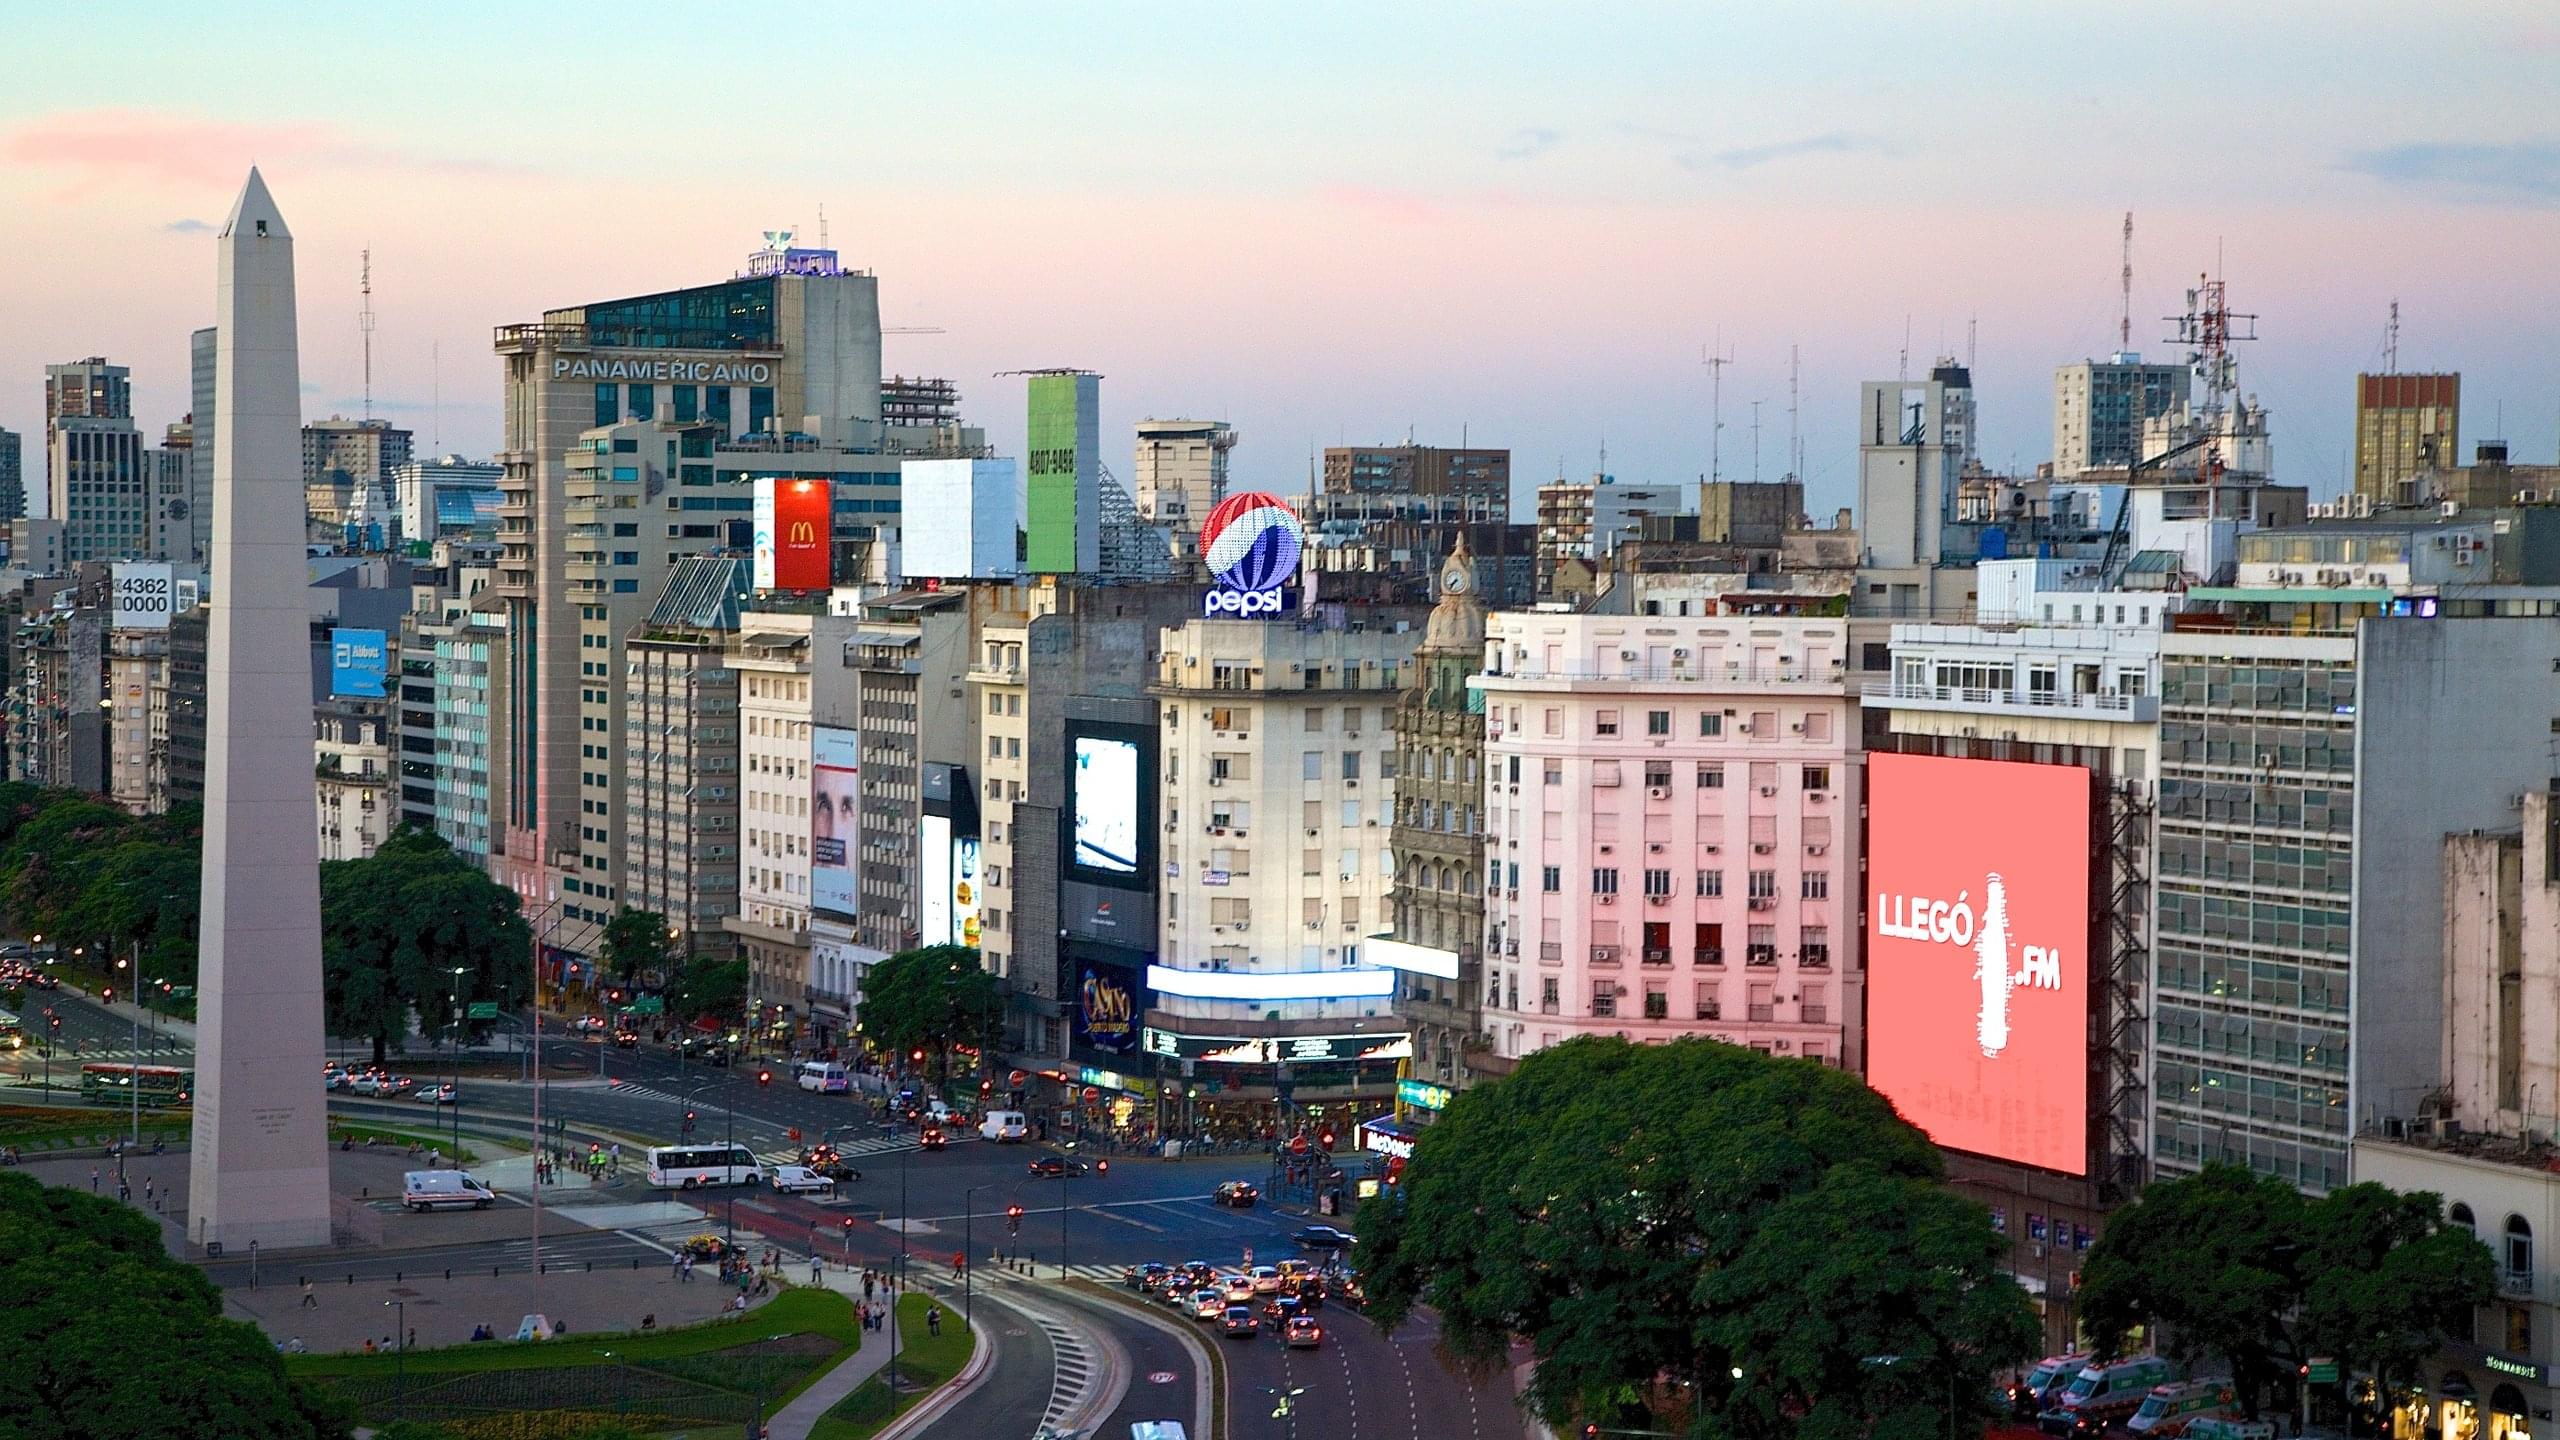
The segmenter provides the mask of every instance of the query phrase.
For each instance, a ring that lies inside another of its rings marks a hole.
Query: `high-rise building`
[[[2124,469],[2141,458],[2141,442],[2145,423],[2170,413],[2187,399],[2190,373],[2183,365],[2144,362],[2137,353],[2119,352],[2106,361],[2086,360],[2057,367],[2054,380],[2053,477],[2066,480],[2090,469]]]
[[[1149,523],[1165,527],[1173,538],[1177,556],[1186,561],[1198,558],[1198,527],[1227,492],[1229,453],[1237,442],[1237,433],[1224,421],[1146,419],[1137,423],[1134,495],[1140,516]]]
[[[1348,599],[1431,604],[1443,560],[1463,536],[1477,568],[1477,593],[1489,605],[1525,603],[1532,597],[1531,531],[1511,525],[1511,458],[1508,449],[1407,445],[1331,447],[1323,453],[1321,489],[1309,498],[1305,520],[1311,549],[1305,563],[1325,593]]]
[[[430,460],[409,460],[393,469],[390,484],[401,540],[411,544],[457,538],[495,539],[504,466],[447,455]]]
[[[1699,495],[1690,485],[1628,485],[1604,473],[1584,482],[1557,481],[1538,487],[1537,590],[1542,597],[1550,593],[1557,565],[1568,557],[1597,562],[1612,554],[1621,543],[1642,535],[1645,521],[1654,517],[1693,515]]]
[[[65,523],[65,559],[70,562],[141,557],[151,553],[149,492],[154,486],[148,448],[131,415],[129,370],[97,356],[46,368],[48,513]]]
[[[1975,403],[1968,370],[1950,360],[1942,360],[1923,381],[1866,381],[1860,388],[1860,493],[1857,514],[1869,567],[1900,569],[1937,566],[1942,560],[1943,529],[1953,521],[1962,475],[1974,455]]]
[[[218,328],[205,327],[190,333],[191,412],[192,443],[188,472],[190,520],[193,552],[200,557],[211,556],[213,497],[213,460],[219,436],[216,432],[215,382]]]
[[[1036,574],[1098,575],[1102,565],[1102,485],[1099,453],[1099,375],[1078,369],[1036,372],[1027,378],[1027,411],[1024,570]]]
[[[856,978],[839,954],[824,965],[812,965],[813,735],[819,725],[851,732],[854,727],[852,671],[847,649],[857,618],[798,608],[753,608],[743,614],[728,664],[738,675],[740,775],[740,851],[738,909],[723,921],[749,964],[750,994],[777,999],[800,999],[815,1026],[840,1032],[852,1022]]]
[[[492,599],[506,611],[506,702],[491,775],[499,817],[497,874],[538,908],[557,900],[570,920],[601,925],[620,902],[618,835],[620,790],[609,781],[623,758],[617,648],[672,556],[742,544],[755,474],[811,474],[833,480],[838,542],[870,537],[896,517],[896,458],[862,453],[883,446],[877,279],[842,267],[831,251],[767,250],[751,257],[744,274],[715,284],[552,310],[537,323],[501,327],[495,341],[507,373],[499,567]],[[637,518],[644,495],[651,514],[673,513],[643,526]],[[577,514],[572,514],[572,461],[579,457]]]
[[[316,534],[335,540],[350,526],[373,525],[387,531],[398,506],[393,492],[397,472],[412,463],[413,433],[377,419],[353,420],[335,416],[305,424],[302,429],[302,464],[307,508]]]
[[[26,515],[27,497],[24,482],[21,436],[14,432],[0,427],[0,521],[19,519]]]
[[[627,671],[623,751],[614,768],[627,862],[622,872],[623,904],[664,916],[682,954],[728,954],[735,946],[725,921],[736,912],[739,868],[739,677],[725,662],[748,591],[748,561],[739,555],[685,557],[671,566],[650,614],[627,638],[615,667]]]
[[[856,684],[855,723],[861,746],[859,806],[852,857],[858,914],[854,933],[859,946],[892,954],[917,943],[921,914],[919,833],[926,762],[967,764],[975,725],[962,680],[969,664],[970,611],[965,590],[894,593],[864,603],[862,626],[852,635],[847,653]]]
[[[1462,543],[1444,562],[1440,590],[1404,690],[1389,717],[1395,752],[1395,818],[1389,846],[1400,864],[1389,902],[1391,924],[1367,943],[1373,960],[1398,973],[1395,1007],[1414,1030],[1413,1077],[1447,1088],[1466,1083],[1462,1056],[1480,1033],[1485,895],[1473,879],[1484,871],[1483,805],[1484,699],[1469,683],[1485,662],[1486,611],[1476,592],[1475,566]]]
[[[1703,616],[1511,613],[1489,619],[1486,669],[1473,682],[1485,700],[1485,825],[1488,862],[1487,899],[1485,1024],[1495,1062],[1512,1061],[1583,1034],[1660,1038],[1701,1033],[1770,1052],[1857,1067],[1861,975],[1855,899],[1860,871],[1858,714],[1847,683],[1845,621],[1722,610]]]
[[[2358,374],[2356,385],[2356,440],[2353,494],[2381,506],[2418,504],[2414,480],[2420,473],[2459,466],[2460,375],[2456,373],[2415,374]]]

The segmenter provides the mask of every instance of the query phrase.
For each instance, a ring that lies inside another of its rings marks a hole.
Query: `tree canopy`
[[[742,1013],[749,979],[749,965],[743,958],[723,960],[711,957],[695,957],[679,972],[666,992],[666,1002],[673,1017],[682,1022],[705,1016],[724,1018],[737,1017]]]
[[[531,996],[531,936],[517,898],[431,832],[403,828],[365,859],[324,863],[320,877],[330,1027],[335,1034],[371,1036],[378,1064],[392,1041],[405,1034],[411,1012],[429,1032],[458,1019],[455,1005],[492,1000],[504,1007],[520,1006]]]
[[[1550,1423],[1688,1424],[1692,1433],[1717,1437],[1918,1440],[1945,1433],[1949,1406],[1979,1419],[1994,1374],[2033,1353],[2039,1327],[2023,1291],[1998,1267],[2005,1250],[1985,1211],[1942,1187],[1938,1152],[1851,1074],[1702,1039],[1643,1046],[1589,1037],[1531,1055],[1508,1078],[1464,1092],[1420,1137],[1400,1183],[1363,1206],[1358,1226],[1373,1315],[1392,1328],[1423,1303],[1437,1309],[1450,1348],[1478,1364],[1500,1363],[1514,1335],[1528,1337],[1538,1362],[1526,1399]]]
[[[660,912],[639,910],[626,905],[616,910],[604,929],[599,946],[601,967],[627,988],[639,972],[645,971],[656,977],[665,978],[673,967],[676,947],[667,917]]]
[[[325,1400],[290,1383],[272,1344],[252,1325],[223,1318],[219,1294],[200,1272],[166,1255],[157,1222],[125,1206],[69,1188],[46,1188],[24,1173],[0,1173],[0,1354],[13,1356],[9,1384],[0,1385],[0,1435],[36,1440],[77,1440],[108,1435],[165,1440],[217,1435],[242,1440],[336,1440],[347,1433],[344,1421]]]
[[[200,814],[190,806],[159,816],[135,817],[86,793],[13,784],[0,788],[0,888],[19,927],[54,941],[66,958],[78,949],[96,957],[127,957],[140,947],[143,980],[164,979],[175,985],[193,983],[196,966],[196,921],[200,890]]]
[[[926,1050],[946,1062],[954,1047],[985,1048],[998,1036],[1004,1000],[995,977],[983,968],[976,947],[943,944],[899,952],[871,968],[863,981],[858,1023],[863,1034],[882,1047],[899,1052]]]
[[[2310,1199],[2276,1178],[2217,1164],[2192,1177],[2156,1182],[2115,1216],[2086,1259],[2080,1296],[2084,1324],[2111,1353],[2125,1347],[2138,1327],[2157,1323],[2164,1352],[2188,1363],[2208,1355],[2226,1360],[2251,1415],[2282,1379],[2313,1355],[2335,1356],[2346,1368],[2398,1386],[2416,1382],[2421,1360],[2435,1349],[2444,1318],[2487,1301],[2494,1291],[2493,1256],[2471,1233],[2440,1221],[2441,1198],[2364,1182]]]

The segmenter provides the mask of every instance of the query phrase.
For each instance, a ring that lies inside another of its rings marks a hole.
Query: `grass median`
[[[956,1377],[969,1361],[975,1343],[959,1312],[931,1296],[910,1292],[899,1299],[896,1313],[899,1341],[894,1367],[901,1382],[896,1392],[889,1389],[887,1369],[861,1385],[819,1419],[809,1440],[867,1440],[904,1412]],[[939,1336],[929,1333],[928,1309],[939,1309],[943,1319]]]
[[[0,1143],[36,1150],[57,1149],[83,1142],[121,1138],[130,1134],[133,1118],[130,1108],[100,1106],[0,1105]],[[142,1110],[139,1129],[146,1136],[183,1136],[192,1126],[191,1110],[182,1108],[174,1110]]]
[[[447,1157],[445,1162],[449,1167],[458,1168],[478,1163],[480,1155],[466,1144],[456,1148],[449,1130],[439,1132],[388,1125],[366,1124],[333,1124],[328,1135],[333,1147],[352,1137],[356,1149],[365,1149],[370,1141],[377,1147],[404,1149],[413,1142],[421,1147],[420,1161],[424,1159],[424,1151],[432,1149]]]
[[[597,1333],[537,1342],[483,1342],[409,1351],[404,1366],[410,1375],[658,1361],[708,1354],[774,1335],[811,1334],[832,1339],[845,1349],[859,1345],[860,1334],[850,1302],[833,1291],[789,1287],[765,1305],[742,1316],[649,1332]],[[285,1356],[289,1372],[299,1378],[319,1379],[393,1374],[403,1362],[397,1354],[351,1354]]]

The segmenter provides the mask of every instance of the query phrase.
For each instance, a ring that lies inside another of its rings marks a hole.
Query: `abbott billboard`
[[[2079,767],[1876,753],[1868,758],[1868,1081],[1939,1145],[2076,1175],[2087,1169],[2090,870],[2090,775]]]

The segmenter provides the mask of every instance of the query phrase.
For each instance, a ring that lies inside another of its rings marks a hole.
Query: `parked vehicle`
[[[2090,1362],[2091,1356],[2084,1352],[2071,1352],[2044,1358],[2019,1381],[2008,1388],[2009,1407],[2012,1415],[2022,1419],[2032,1419],[2046,1409],[2054,1397]]]
[[[445,1083],[418,1088],[410,1098],[417,1102],[440,1106],[458,1104],[458,1091],[456,1085]]]
[[[403,1205],[413,1212],[422,1214],[436,1208],[459,1207],[485,1209],[494,1203],[495,1194],[489,1187],[464,1171],[446,1169],[407,1172],[404,1176]]]
[[[2186,1434],[2194,1421],[2231,1415],[2237,1408],[2236,1390],[2228,1379],[2206,1379],[2155,1386],[2124,1425],[2130,1433],[2164,1440]]]
[[[2154,1388],[2178,1379],[2175,1365],[2160,1355],[2133,1356],[2105,1365],[2087,1365],[2038,1418],[2039,1427],[2050,1436],[2098,1436],[2107,1426],[2129,1420]]]

